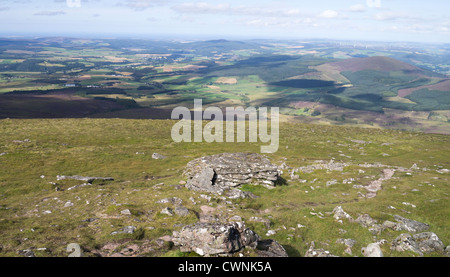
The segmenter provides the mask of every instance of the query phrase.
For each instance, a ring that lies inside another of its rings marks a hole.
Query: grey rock
[[[131,215],[131,211],[128,209],[124,209],[126,210],[122,210],[121,213],[123,215]]]
[[[377,221],[369,216],[368,214],[362,214],[364,215],[360,215],[355,221],[356,222],[363,226],[363,227],[367,228],[371,227],[377,223]]]
[[[184,217],[189,215],[189,210],[187,208],[180,206],[179,206],[175,208],[174,211],[176,215]]]
[[[410,232],[421,232],[425,231],[429,229],[429,225],[427,224],[416,221],[410,219],[404,218],[398,215],[394,215],[394,219],[399,223],[394,227],[394,230],[399,231],[404,230]]]
[[[416,241],[421,252],[425,253],[438,252],[444,252],[445,250],[444,245],[443,243],[435,233],[431,232],[424,232],[422,233],[414,234],[412,238]]]
[[[367,246],[368,247],[364,247],[361,249],[361,253],[366,257],[383,257],[383,254],[380,247],[378,243],[372,243]]]
[[[334,208],[332,212],[334,214],[333,217],[337,220],[339,221],[343,219],[348,219],[349,221],[353,221],[353,219],[349,214],[345,212],[341,206],[338,206]]]
[[[65,203],[64,207],[70,207],[74,205],[72,202],[69,201]]]
[[[191,190],[197,191],[201,191],[219,194],[222,194],[224,190],[223,188],[217,185],[215,185],[213,179],[215,179],[216,175],[213,169],[209,167],[205,167],[198,173],[191,177],[192,178],[187,181],[186,187]]]
[[[407,251],[411,251],[423,256],[423,254],[420,250],[418,244],[410,234],[406,233],[400,235],[395,239],[394,239],[391,246],[391,250],[399,251],[400,252]]]
[[[390,229],[395,230],[393,229],[397,228],[397,223],[391,221],[385,220],[387,221],[384,221],[382,225],[384,229]]]
[[[88,218],[84,220],[81,221],[83,222],[87,222],[88,223],[93,222],[99,219],[97,218]]]
[[[184,174],[188,179],[186,187],[190,189],[221,194],[226,190],[232,188],[245,184],[253,184],[265,186],[269,188],[273,188],[280,175],[278,167],[270,162],[268,158],[255,153],[223,153],[223,154],[208,156],[196,159],[189,162],[186,167]]]
[[[160,213],[163,214],[170,215],[168,216],[173,216],[174,214],[173,210],[169,207],[164,207],[166,208],[162,209]]]
[[[259,257],[288,257],[288,255],[286,251],[283,246],[278,243],[277,241],[271,239],[267,239],[265,240],[261,240],[257,242],[256,250],[255,251]]]
[[[167,157],[163,155],[157,153],[153,153],[152,156],[153,159],[166,159]]]
[[[30,249],[26,249],[24,250],[20,250],[18,253],[23,256],[26,257],[35,257],[35,256],[34,252]]]
[[[180,246],[180,250],[183,252],[191,252],[193,251],[202,256],[207,256],[233,253],[241,250],[247,246],[254,248],[259,240],[259,236],[254,232],[246,227],[242,222],[235,222],[224,224],[207,222],[209,223],[197,223],[185,226],[179,231],[174,231],[172,240],[175,246]]]

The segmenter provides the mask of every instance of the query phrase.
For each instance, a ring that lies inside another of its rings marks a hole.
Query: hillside
[[[384,56],[375,56],[373,57],[358,58],[354,58],[346,59],[341,61],[330,63],[330,65],[336,67],[341,71],[351,71],[353,72],[365,70],[372,70],[389,72],[394,71],[402,71],[409,74],[414,74],[418,75],[426,72],[424,70],[410,64],[400,61],[396,59]]]
[[[173,143],[170,134],[174,121],[158,120],[91,119],[35,119],[31,120],[3,119],[0,123],[0,161],[4,166],[0,167],[0,256],[32,256],[45,257],[68,256],[67,247],[70,243],[78,243],[85,256],[191,256],[197,253],[184,252],[171,241],[176,232],[191,224],[238,220],[265,239],[275,239],[293,257],[302,257],[316,253],[346,257],[363,256],[361,249],[377,241],[385,257],[446,256],[450,242],[448,214],[450,164],[448,159],[450,143],[448,136],[440,135],[348,127],[325,126],[283,122],[280,127],[280,150],[266,157],[282,171],[283,181],[271,189],[262,186],[246,185],[239,188],[252,198],[230,198],[212,193],[192,191],[185,186],[187,179],[182,173],[190,161],[207,155],[242,152],[259,153],[260,143]],[[402,229],[400,222],[416,222],[420,228],[436,235],[442,243],[431,249],[406,248],[400,239],[408,235],[416,237],[424,231]],[[254,256],[255,252],[249,247],[234,255]],[[90,180],[79,176],[99,176]],[[79,180],[72,180],[66,176],[78,176]]]

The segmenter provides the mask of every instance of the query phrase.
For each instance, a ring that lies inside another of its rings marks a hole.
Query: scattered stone
[[[334,208],[332,212],[334,214],[333,217],[338,221],[342,223],[342,219],[347,219],[352,222],[353,220],[353,218],[347,213],[343,210],[341,206],[338,206]]]
[[[153,153],[152,156],[153,159],[166,159],[167,157],[163,155],[157,153]]]
[[[69,201],[65,203],[64,207],[70,207],[74,205],[72,202]]]
[[[23,140],[14,140],[11,142],[16,143],[27,143],[32,141],[29,139],[25,139]]]
[[[380,247],[378,243],[372,243],[367,246],[368,247],[364,247],[361,249],[361,253],[366,257],[383,257],[383,254]]]
[[[137,228],[134,226],[127,226],[121,229],[122,230],[112,232],[111,235],[122,234],[133,234],[134,232]]]
[[[70,190],[83,187],[87,186],[91,186],[93,184],[89,183],[84,183],[82,184],[73,186],[68,188],[67,190]]]
[[[170,198],[165,198],[160,200],[155,203],[157,203],[161,204],[168,203],[176,205],[181,205],[182,201],[183,200],[177,197],[172,197]]]
[[[356,244],[356,240],[350,239],[337,239],[336,243],[337,243],[343,244],[348,247],[343,251],[349,255],[352,255],[352,247]]]
[[[313,242],[311,242],[310,247],[305,254],[305,257],[337,257],[339,256],[331,255],[329,251],[322,249],[315,249],[315,243]]]
[[[276,233],[276,231],[274,230],[268,230],[266,234],[266,236],[269,236],[277,234]]]
[[[328,187],[332,185],[337,184],[337,180],[334,179],[326,182],[326,186]]]
[[[87,222],[88,223],[93,222],[99,219],[97,218],[89,218],[81,221],[83,222]]]
[[[332,159],[328,162],[321,160],[316,161],[316,163],[308,166],[300,167],[296,170],[298,170],[305,173],[311,173],[316,170],[319,170],[324,169],[328,171],[344,171],[342,170],[350,164],[338,162],[336,162]]]
[[[91,177],[79,176],[77,175],[71,176],[57,175],[57,179],[58,181],[61,180],[69,179],[83,181],[91,184],[92,182],[97,180],[104,181],[113,181],[114,179],[110,177]]]
[[[1,154],[0,152],[0,156],[3,156],[7,154],[7,152],[2,152]]]
[[[403,205],[411,206],[411,207],[415,208],[417,207],[413,204],[406,202],[402,202]]]
[[[441,174],[445,174],[450,172],[450,170],[448,169],[440,169],[435,171]]]
[[[395,172],[393,169],[384,169],[381,177],[378,179],[371,182],[367,185],[361,187],[368,191],[366,195],[364,196],[367,198],[371,198],[375,197],[378,190],[381,190],[382,186],[381,186],[383,182],[388,180],[391,179]],[[361,186],[354,186],[355,188],[359,188]]]
[[[34,252],[30,249],[24,249],[26,250],[22,250],[18,251],[18,254],[23,256],[26,257],[35,257],[35,256]]]
[[[351,142],[353,142],[357,144],[363,144],[370,143],[372,142],[367,142],[363,140],[351,140]]]

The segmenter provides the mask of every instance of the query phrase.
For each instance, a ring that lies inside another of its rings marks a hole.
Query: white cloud
[[[319,17],[324,18],[336,18],[340,15],[339,14],[337,11],[333,10],[326,10],[322,12],[319,16]]]
[[[407,13],[399,12],[382,12],[375,14],[374,19],[380,21],[402,21],[409,20],[407,21],[416,20],[420,20],[420,18]]]
[[[32,15],[39,16],[52,16],[63,15],[67,13],[63,11],[39,11],[41,12],[37,12]]]
[[[366,3],[368,7],[373,8],[381,8],[381,0],[366,0]]]
[[[289,9],[274,9],[273,7],[251,6],[247,6],[243,5],[235,7],[228,3],[211,4],[204,2],[197,2],[193,3],[186,3],[175,5],[171,8],[179,13],[186,14],[223,14],[228,15],[251,16],[280,17],[296,17],[301,15],[301,10],[293,8]]]
[[[142,11],[152,7],[159,6],[167,4],[168,0],[124,0],[117,3],[117,6],[123,6],[128,7],[137,11]]]
[[[366,6],[362,4],[356,4],[358,5],[354,5],[349,8],[350,11],[353,12],[362,12],[366,11]]]
[[[177,5],[173,7],[172,8],[176,11],[182,13],[219,13],[230,12],[230,8],[231,8],[230,4],[215,4],[217,5],[207,3],[205,2],[198,2],[194,3],[185,3]]]

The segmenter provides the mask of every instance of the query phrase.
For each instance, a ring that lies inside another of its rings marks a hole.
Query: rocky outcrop
[[[172,241],[175,246],[179,246],[181,252],[195,252],[202,256],[212,256],[232,254],[240,251],[247,247],[254,249],[257,254],[263,257],[287,257],[287,254],[283,247],[275,241],[271,240],[260,240],[260,236],[250,229],[245,227],[242,222],[232,222],[224,224],[207,222],[201,222],[185,226],[179,231],[173,231]]]
[[[186,167],[184,174],[188,179],[186,187],[193,190],[221,194],[226,190],[237,187],[244,184],[249,184],[262,185],[272,189],[280,176],[277,166],[272,164],[268,158],[255,153],[223,153],[223,154],[208,156],[196,159],[189,162]]]
[[[394,228],[394,230],[398,231],[403,230],[411,232],[421,232],[425,231],[429,229],[429,225],[424,223],[402,217],[398,215],[394,215],[394,219],[398,222]]]
[[[444,252],[445,248],[443,243],[434,232],[424,232],[412,235],[405,233],[398,236],[392,243],[391,249],[397,251],[403,252],[404,251],[413,251],[421,256],[425,253],[438,252]]]

